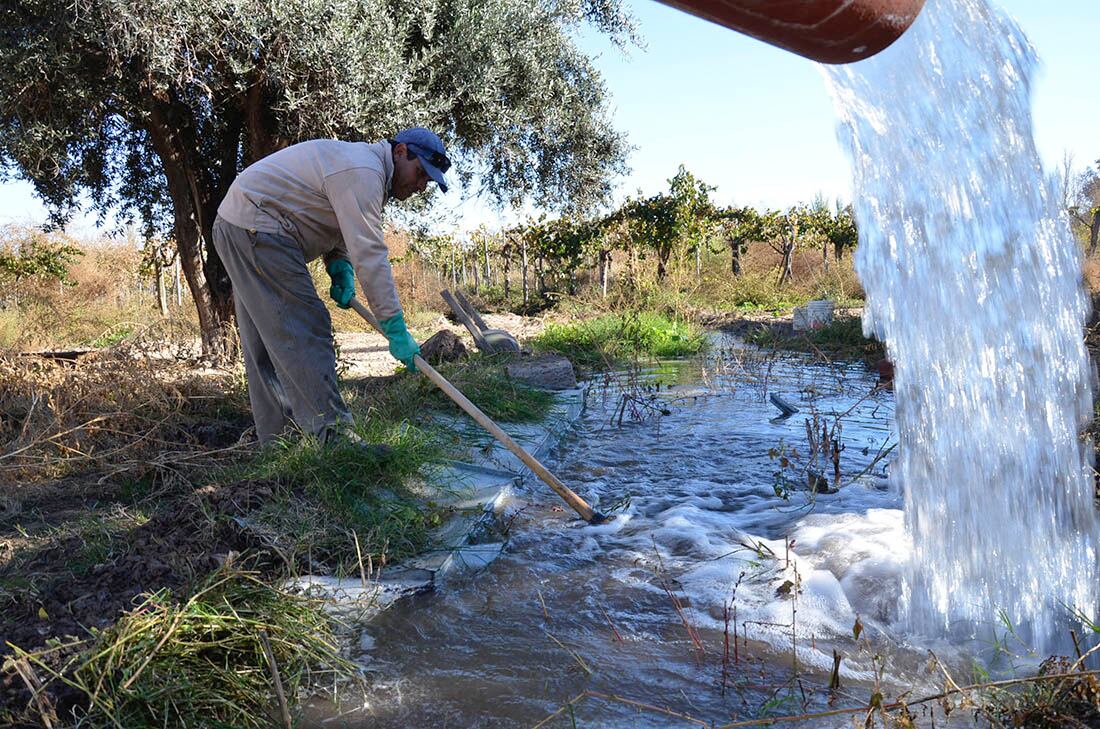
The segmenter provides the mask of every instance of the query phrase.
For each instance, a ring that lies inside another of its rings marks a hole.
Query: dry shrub
[[[0,308],[0,346],[25,350],[49,348],[95,347],[113,343],[154,321],[160,320],[155,282],[150,274],[142,268],[142,252],[132,243],[108,239],[80,241],[61,233],[43,233],[34,228],[8,227],[0,230],[0,248],[17,250],[34,240],[75,247],[82,252],[67,266],[66,282],[34,275],[14,281],[6,281]],[[194,329],[195,314],[189,298],[185,296],[182,307],[173,307],[172,318],[190,323]]]
[[[115,474],[126,472],[139,477],[174,468],[175,464],[205,450],[235,442],[249,421],[242,377],[225,371],[204,371],[160,345],[156,354],[132,346],[112,348],[71,361],[8,353],[0,356],[0,481],[10,484],[91,471]]]

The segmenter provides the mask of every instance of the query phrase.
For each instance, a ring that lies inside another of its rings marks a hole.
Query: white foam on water
[[[900,447],[890,478],[905,493],[905,522],[914,555],[902,581],[902,615],[911,631],[962,638],[979,635],[1002,614],[1037,651],[1051,647],[1065,635],[1071,609],[1096,617],[1098,528],[1090,467],[1091,445],[1078,436],[1092,411],[1092,373],[1082,336],[1087,307],[1080,276],[1080,255],[1061,210],[1055,185],[1044,176],[1032,131],[1030,92],[1036,56],[1019,26],[984,0],[929,0],[914,26],[893,46],[869,61],[825,70],[840,120],[840,136],[852,164],[860,239],[855,263],[867,296],[864,330],[885,341],[895,365],[896,419]],[[879,566],[890,572],[898,566],[890,558]]]
[[[689,600],[694,625],[721,632],[726,629],[727,607],[737,606],[736,621],[743,636],[773,645],[779,653],[790,649],[792,638],[798,643],[801,663],[828,671],[831,667],[831,653],[810,648],[818,641],[825,645],[851,635],[857,615],[868,625],[884,629],[896,615],[898,586],[910,552],[896,495],[854,483],[838,495],[820,496],[814,513],[800,519],[778,508],[774,493],[766,498],[760,485],[738,484],[734,489],[741,498],[736,510],[721,509],[722,500],[713,495],[715,486],[704,481],[681,485],[686,494],[667,500],[658,494],[637,496],[631,508],[645,513],[645,526],[632,533],[617,535],[615,561],[635,566],[613,570],[611,578],[627,587],[658,594],[664,589],[651,578],[655,552],[660,555],[660,566]],[[764,529],[787,532],[788,541],[760,536]],[[845,668],[850,678],[867,678],[853,663]],[[754,488],[761,492],[758,499],[743,498]]]

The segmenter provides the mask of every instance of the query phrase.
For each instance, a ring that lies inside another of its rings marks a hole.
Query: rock
[[[877,362],[875,368],[879,376],[880,382],[885,385],[891,386],[894,378],[894,366],[892,362],[887,359],[882,359]]]
[[[451,331],[445,329],[439,331],[421,345],[421,356],[430,363],[437,364],[444,362],[458,360],[466,356],[467,350],[461,339]]]
[[[544,355],[536,357],[525,358],[506,366],[506,372],[511,379],[530,386],[552,390],[562,390],[576,387],[576,377],[572,364],[567,358],[557,355]]]
[[[500,329],[484,329],[481,333],[491,352],[495,353],[510,352],[519,353],[521,350],[518,341],[507,331]]]

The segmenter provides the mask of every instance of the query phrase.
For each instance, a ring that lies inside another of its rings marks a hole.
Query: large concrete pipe
[[[872,56],[890,45],[911,25],[923,6],[925,0],[659,0],[664,3],[822,63],[849,63]]]

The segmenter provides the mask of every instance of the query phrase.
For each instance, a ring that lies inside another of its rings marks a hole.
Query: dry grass
[[[1085,285],[1088,291],[1093,292],[1100,292],[1100,255],[1083,259],[1082,270]]]
[[[20,483],[91,471],[117,475],[125,471],[139,478],[157,470],[172,471],[180,459],[233,443],[249,421],[243,378],[228,371],[199,371],[193,361],[136,351],[140,341],[87,355],[73,362],[11,353],[0,355],[0,482]],[[149,332],[150,339],[159,340],[158,332]]]
[[[115,343],[161,319],[154,280],[150,274],[142,269],[142,253],[135,244],[111,240],[79,241],[59,233],[43,234],[36,231],[8,227],[0,233],[0,246],[17,248],[29,236],[40,237],[54,244],[74,246],[82,251],[68,267],[67,282],[36,276],[7,281],[0,302],[0,348],[26,351],[47,348],[97,347]],[[177,307],[172,296],[169,315],[196,335],[196,319],[189,296],[184,285],[182,306]]]

